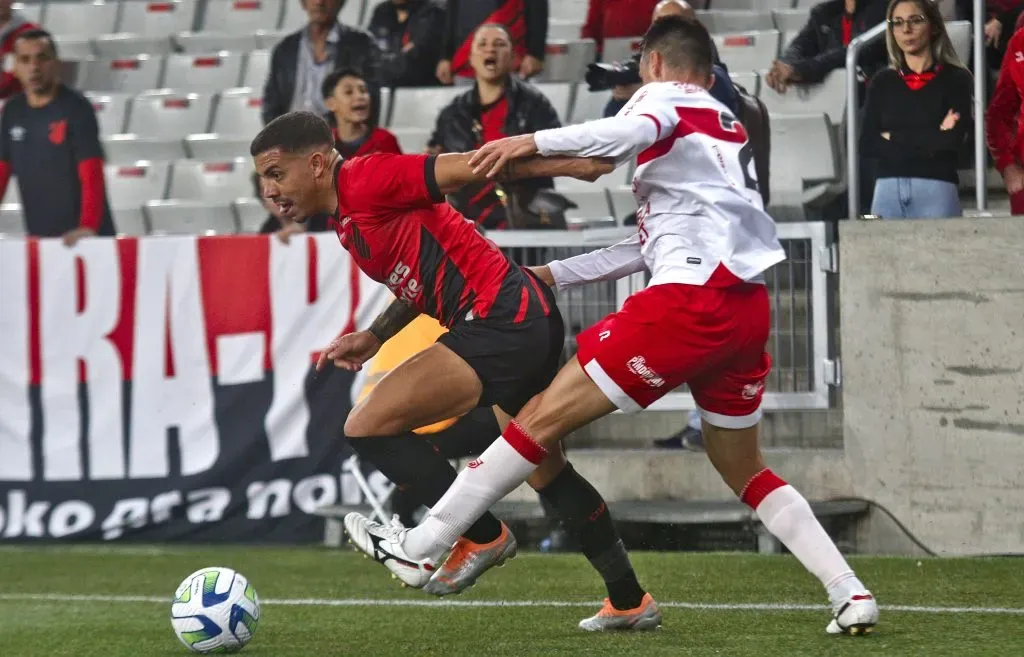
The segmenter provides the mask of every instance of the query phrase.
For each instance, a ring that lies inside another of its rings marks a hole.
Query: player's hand
[[[531,55],[526,55],[522,60],[519,69],[519,73],[522,78],[527,79],[536,75],[542,72],[544,67],[543,61]]]
[[[529,267],[527,268],[543,282],[550,287],[554,287],[556,283],[550,268],[548,265]]]
[[[65,246],[70,247],[74,246],[81,238],[94,236],[97,234],[94,230],[87,228],[77,228],[63,234],[63,242]]]
[[[451,85],[453,82],[453,77],[451,67],[451,60],[442,60],[438,62],[435,71],[435,76],[443,85]]]
[[[539,152],[533,135],[529,134],[501,139],[487,143],[475,152],[469,161],[469,166],[473,167],[473,172],[476,176],[486,171],[487,178],[491,178],[498,174],[506,163],[512,160],[531,156]]]
[[[381,346],[380,340],[367,330],[337,336],[321,353],[316,366],[316,371],[321,371],[328,361],[332,361],[336,367],[354,372],[360,371],[363,364],[373,357],[379,350]]]
[[[1002,173],[1008,194],[1012,195],[1024,190],[1024,169],[1020,164],[1014,163],[1006,167]]]

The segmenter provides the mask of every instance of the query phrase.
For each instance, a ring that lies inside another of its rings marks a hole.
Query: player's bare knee
[[[387,436],[396,435],[402,432],[404,428],[400,419],[388,418],[383,418],[363,405],[359,405],[349,413],[344,426],[344,433],[347,438],[352,439],[371,438],[377,436]]]

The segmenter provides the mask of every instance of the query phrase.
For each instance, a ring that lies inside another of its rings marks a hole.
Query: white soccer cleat
[[[355,548],[387,567],[395,577],[405,585],[414,588],[423,588],[437,569],[437,563],[428,559],[413,559],[405,551],[403,545],[409,530],[403,526],[396,514],[389,524],[378,523],[359,513],[354,512],[346,515],[343,522],[349,541]]]
[[[853,594],[833,605],[833,618],[825,630],[829,634],[843,634],[858,635],[870,633],[879,620],[879,608],[872,594],[867,589]]]

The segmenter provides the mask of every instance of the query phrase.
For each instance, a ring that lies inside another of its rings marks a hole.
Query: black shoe
[[[667,438],[655,440],[654,444],[656,447],[669,449],[689,449],[693,451],[704,451],[703,443],[702,432],[687,425],[679,432]]]

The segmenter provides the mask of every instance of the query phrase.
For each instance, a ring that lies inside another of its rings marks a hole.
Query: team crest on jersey
[[[12,141],[19,142],[23,141],[26,133],[26,129],[21,126],[14,126],[9,130]]]
[[[55,145],[61,145],[65,140],[67,132],[67,120],[53,121],[49,125],[49,140]]]

